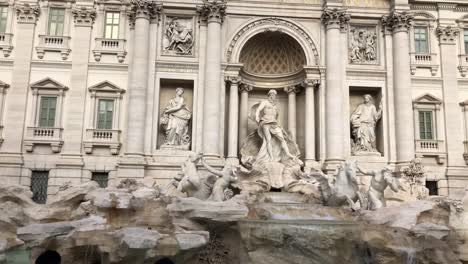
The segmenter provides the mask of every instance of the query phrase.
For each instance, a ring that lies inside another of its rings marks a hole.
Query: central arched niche
[[[241,51],[239,62],[243,64],[243,71],[248,74],[256,76],[271,77],[284,77],[296,75],[298,73],[303,70],[303,67],[306,63],[306,58],[303,50],[297,41],[290,36],[284,33],[275,31],[271,32],[265,32],[257,34],[247,41]]]
[[[303,82],[306,76],[304,66],[307,65],[307,59],[303,48],[295,38],[290,35],[279,30],[265,31],[254,35],[248,39],[242,47],[239,54],[239,61],[242,65],[239,75],[242,77],[242,81],[246,84],[252,85],[255,88],[249,93],[248,100],[249,109],[256,103],[267,98],[267,93],[269,89],[275,89],[278,93],[277,97],[278,101],[279,114],[278,119],[281,125],[288,131],[288,96],[284,89],[285,87],[296,85],[300,86]],[[305,113],[299,109],[304,109],[305,105],[305,100],[304,91],[300,91],[296,97],[296,128],[297,142],[303,157],[304,153],[304,125]],[[254,122],[248,121],[248,133],[254,132],[258,125]]]

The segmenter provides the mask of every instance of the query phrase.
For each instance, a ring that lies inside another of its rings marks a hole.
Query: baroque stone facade
[[[439,195],[452,195],[468,185],[468,76],[468,27],[467,4],[459,0],[442,1],[426,0],[328,1],[273,0],[269,1],[213,0],[186,2],[174,0],[154,1],[4,1],[0,1],[3,14],[0,29],[0,180],[30,186],[36,183],[38,175],[47,175],[45,192],[52,196],[64,182],[79,184],[101,175],[111,184],[126,178],[154,179],[164,186],[177,174],[180,166],[190,155],[201,152],[208,165],[218,168],[241,162],[240,147],[257,128],[256,122],[249,118],[252,106],[265,99],[269,90],[277,92],[278,124],[298,146],[299,158],[306,168],[322,168],[331,174],[343,160],[351,159],[373,169],[388,166],[402,173],[410,161],[418,157],[427,169],[426,183],[433,184]],[[371,125],[365,120],[351,121],[365,94],[372,97],[379,115]],[[369,147],[354,151],[358,134],[366,125]],[[368,185],[372,177],[358,172],[359,184]],[[173,96],[177,89],[182,88],[183,96]]]

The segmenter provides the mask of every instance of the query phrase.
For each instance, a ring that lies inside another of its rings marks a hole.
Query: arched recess
[[[241,27],[231,39],[227,48],[226,56],[228,63],[233,63],[231,64],[239,63],[240,55],[242,49],[248,40],[260,33],[268,31],[278,31],[286,34],[293,38],[301,45],[306,57],[307,65],[311,66],[320,65],[319,54],[316,43],[310,35],[303,28],[292,21],[287,19],[271,17],[260,18],[249,21]]]
[[[48,250],[44,252],[36,259],[35,264],[60,264],[61,262],[61,258],[60,254],[55,251],[51,250]]]

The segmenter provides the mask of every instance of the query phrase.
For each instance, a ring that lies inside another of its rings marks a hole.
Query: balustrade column
[[[458,88],[458,73],[457,64],[454,62],[458,55],[456,45],[459,33],[459,29],[448,26],[437,28],[437,33],[439,37],[440,54],[441,60],[443,96],[444,104],[446,139],[447,153],[450,153],[447,157],[448,175],[459,174],[451,172],[453,166],[464,166],[465,162],[463,157],[464,147],[462,143],[464,140],[462,122],[458,122],[462,119],[462,114],[459,103]]]
[[[241,84],[239,88],[240,92],[240,103],[239,112],[240,110],[239,119],[239,141],[242,146],[244,140],[247,138],[248,134],[248,116],[249,112],[248,103],[249,92],[253,90],[253,86],[245,84]]]
[[[319,80],[314,80],[306,79],[305,82],[305,134],[304,132],[305,138],[305,165],[311,167],[316,160],[315,153],[315,97],[314,99],[315,91],[315,87],[319,84]]]
[[[238,142],[239,106],[238,86],[240,79],[239,77],[228,77],[227,80],[230,84],[230,91],[229,114],[229,122],[228,145],[228,158],[234,162],[238,160]]]
[[[340,65],[343,63],[343,57],[341,45],[343,45],[340,30],[342,26],[349,21],[349,17],[344,10],[338,9],[327,9],[323,10],[322,20],[326,27],[326,47],[326,90],[325,101],[326,119],[325,123],[326,137],[326,152],[325,169],[334,169],[334,165],[344,160],[344,139],[345,135],[343,125],[345,121],[343,113],[343,106],[346,102],[343,97],[344,73]]]
[[[17,3],[15,6],[17,22],[15,35],[16,39],[15,50],[16,50],[13,63],[12,78],[10,88],[8,92],[8,101],[13,103],[6,103],[5,126],[3,132],[3,136],[5,140],[2,144],[2,152],[17,156],[21,155],[23,143],[22,141],[25,125],[25,110],[27,107],[28,96],[30,89],[30,70],[32,55],[36,22],[40,12],[39,6],[35,5]],[[15,160],[16,156],[11,162],[22,162],[21,159]],[[1,161],[8,161],[3,156]]]
[[[297,135],[296,114],[296,95],[300,90],[298,87],[294,86],[289,86],[284,89],[288,94],[288,129],[292,139],[295,143],[297,140]]]
[[[129,100],[127,112],[127,122],[126,155],[130,155],[143,156],[144,151],[145,137],[146,108],[147,96],[149,59],[150,35],[150,20],[158,16],[161,10],[161,5],[158,5],[154,2],[147,0],[132,1],[132,5],[130,17],[134,20],[135,27],[133,36],[133,52],[132,65],[129,74]]]
[[[414,158],[414,149],[415,145],[414,136],[412,103],[411,92],[410,64],[409,47],[408,32],[412,22],[413,18],[410,14],[402,12],[394,12],[388,16],[382,18],[382,25],[393,32],[393,71],[394,75],[393,82],[394,89],[395,127],[397,163],[406,163]]]
[[[206,60],[205,69],[204,105],[203,132],[203,152],[205,156],[216,158],[220,158],[220,142],[221,138],[220,125],[221,116],[220,101],[222,85],[221,78],[221,27],[225,13],[226,6],[224,1],[206,1],[203,6],[199,6],[197,10],[201,17],[207,20]]]

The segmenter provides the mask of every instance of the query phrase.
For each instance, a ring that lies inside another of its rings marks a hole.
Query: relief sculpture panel
[[[164,30],[163,37],[163,49],[162,53],[165,55],[185,55],[192,56],[193,54],[194,39],[193,26],[193,18],[185,17],[167,16],[165,20]]]
[[[377,36],[376,27],[370,26],[351,26],[349,33],[349,40],[348,55],[350,64],[376,64],[378,61],[378,57]]]

